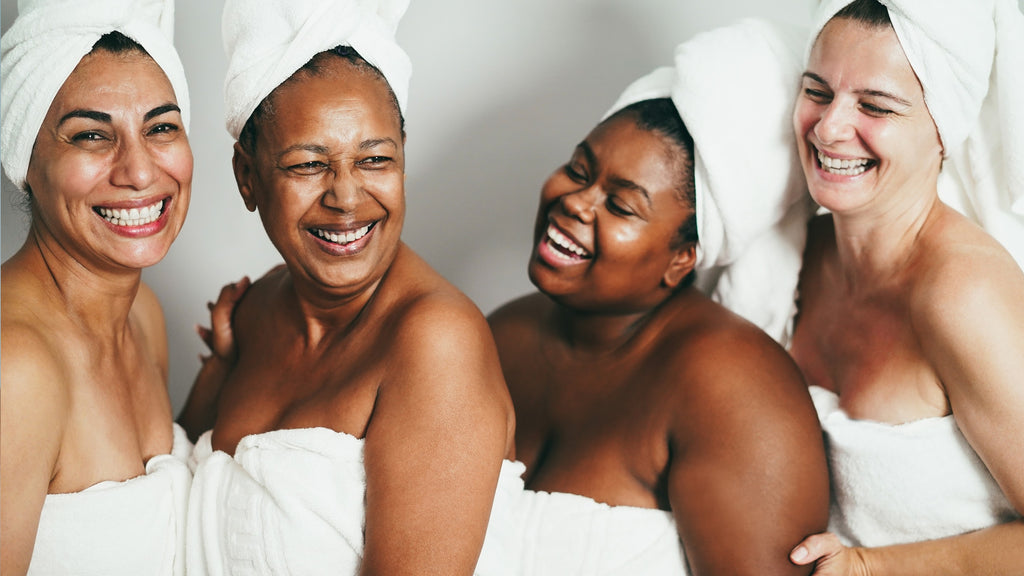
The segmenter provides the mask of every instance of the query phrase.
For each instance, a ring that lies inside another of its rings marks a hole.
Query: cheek
[[[188,189],[191,185],[193,174],[193,158],[191,150],[187,143],[175,146],[163,152],[157,160],[164,171],[183,188]]]
[[[814,106],[802,98],[798,100],[793,112],[792,123],[798,145],[805,146],[804,138],[813,128],[820,115]]]

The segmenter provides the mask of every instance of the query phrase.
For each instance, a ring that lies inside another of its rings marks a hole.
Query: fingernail
[[[791,554],[791,559],[795,561],[800,561],[806,558],[808,551],[804,546],[798,546]]]

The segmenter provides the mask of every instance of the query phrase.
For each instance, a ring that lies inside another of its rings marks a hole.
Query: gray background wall
[[[524,272],[530,246],[529,237],[541,182],[562,162],[629,82],[659,65],[670,64],[674,45],[700,31],[748,16],[761,16],[806,26],[814,0],[722,0],[715,2],[672,0],[414,0],[399,29],[398,39],[412,58],[414,69],[407,118],[407,212],[404,239],[442,274],[468,294],[485,313],[513,297],[532,290]],[[255,215],[244,210],[230,170],[231,140],[223,126],[222,81],[227,66],[220,39],[221,0],[177,0],[176,43],[188,75],[192,101],[191,141],[195,162],[191,207],[186,224],[166,259],[145,272],[145,279],[159,294],[167,317],[171,358],[170,395],[176,412],[182,406],[199,363],[196,355],[203,350],[193,325],[207,322],[205,303],[215,297],[221,285],[247,274],[255,278],[280,261]],[[0,213],[2,217],[2,257],[5,261],[24,241],[28,218],[17,205],[21,194],[4,177]],[[6,31],[16,14],[17,0],[1,0],[2,29]]]

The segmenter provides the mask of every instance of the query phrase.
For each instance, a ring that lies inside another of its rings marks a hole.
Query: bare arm
[[[201,366],[188,397],[186,403],[176,421],[186,430],[191,441],[195,442],[202,433],[212,428],[216,420],[216,407],[221,387],[233,368],[237,357],[237,352],[232,327],[232,320],[235,308],[250,285],[249,277],[244,277],[238,282],[226,285],[221,289],[216,303],[211,302],[207,304],[211,318],[211,327],[196,326],[197,332],[210,351],[209,355],[201,356]]]
[[[365,466],[367,475],[365,549],[361,575],[439,574],[443,575],[472,574],[482,546],[501,465],[511,443],[509,425],[510,405],[488,329],[478,312],[456,307],[419,306],[406,316],[365,437]]]
[[[693,575],[792,575],[809,573],[811,568],[796,566],[787,559],[790,549],[803,538],[826,528],[828,509],[828,476],[821,433],[809,396],[797,369],[783,351],[766,338],[762,341],[716,339],[706,343],[695,355],[684,375],[701,379],[688,387],[698,391],[688,396],[674,427],[669,484],[671,506]]]
[[[0,555],[0,573],[13,576],[26,573],[31,559],[41,512],[51,481],[55,473],[69,406],[64,386],[66,381],[57,358],[52,355],[45,342],[32,329],[5,326],[0,336],[2,363],[0,367],[0,468],[0,532],[2,536],[2,551]]]

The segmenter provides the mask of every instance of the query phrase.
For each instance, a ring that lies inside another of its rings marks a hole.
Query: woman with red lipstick
[[[940,199],[940,180],[966,182],[980,172],[990,184],[1020,166],[1000,165],[998,152],[981,161],[963,162],[999,129],[974,130],[987,91],[1006,97],[990,79],[997,58],[1017,58],[1011,74],[1020,74],[1024,48],[994,47],[992,35],[1002,26],[1017,26],[1012,33],[1024,43],[1024,17],[1011,2],[946,2],[939,9],[927,2],[857,0],[824,3],[792,120],[810,195],[831,213],[812,220],[800,283],[799,310],[790,350],[811,387],[828,446],[833,492],[830,533],[810,537],[792,551],[793,561],[808,565],[817,561],[816,575],[1021,574],[1024,569],[1024,391],[1024,275],[1006,248]],[[998,191],[1002,197],[1021,197],[1023,179]],[[1017,218],[1017,235],[1024,229],[1024,218],[1006,210],[1008,221]],[[982,195],[986,181],[967,194]],[[1006,245],[1019,254],[1024,245]]]
[[[201,434],[195,448],[196,467],[189,516],[189,574],[279,574],[283,565],[293,574],[503,574],[509,568],[490,551],[492,509],[500,509],[499,479],[519,487],[521,467],[502,460],[513,455],[514,415],[485,319],[475,306],[400,240],[405,206],[404,112],[409,62],[392,35],[404,8],[403,2],[265,2],[255,15],[248,0],[226,3],[223,17],[230,62],[227,86],[229,128],[237,139],[233,169],[246,208],[257,212],[285,263],[252,284],[238,302],[230,328],[235,337],[231,358],[215,356],[207,362],[219,365],[225,380],[213,395],[197,387],[182,416]]]
[[[528,275],[539,291],[505,305],[489,317],[517,415],[516,454],[526,466],[525,490],[517,506],[524,575],[641,574],[808,574],[787,559],[791,547],[826,523],[828,486],[823,449],[811,402],[796,368],[783,349],[756,326],[711,300],[693,286],[694,271],[726,266],[748,248],[748,241],[775,224],[769,214],[790,202],[793,149],[785,145],[786,124],[780,121],[791,103],[798,66],[776,30],[765,23],[751,21],[701,35],[676,49],[676,69],[660,69],[629,87],[612,115],[597,125],[542,187]],[[763,97],[751,103],[735,83],[742,79],[762,86]],[[750,211],[743,223],[716,217],[721,206]],[[727,143],[714,136],[741,128],[748,131],[743,143]],[[721,69],[745,71],[723,80]],[[737,112],[723,115],[717,105]]]
[[[153,292],[141,282],[141,271],[163,259],[183,224],[189,202],[193,164],[187,135],[188,99],[183,70],[168,36],[174,6],[162,2],[138,2],[126,19],[91,2],[21,4],[21,14],[3,40],[3,161],[6,174],[26,192],[32,222],[24,246],[2,266],[2,383],[0,450],[0,529],[4,533],[0,567],[2,574],[182,574],[184,540],[176,527],[183,524],[190,474],[181,452],[189,449],[183,431],[173,428],[167,390],[168,362],[163,313]]]

